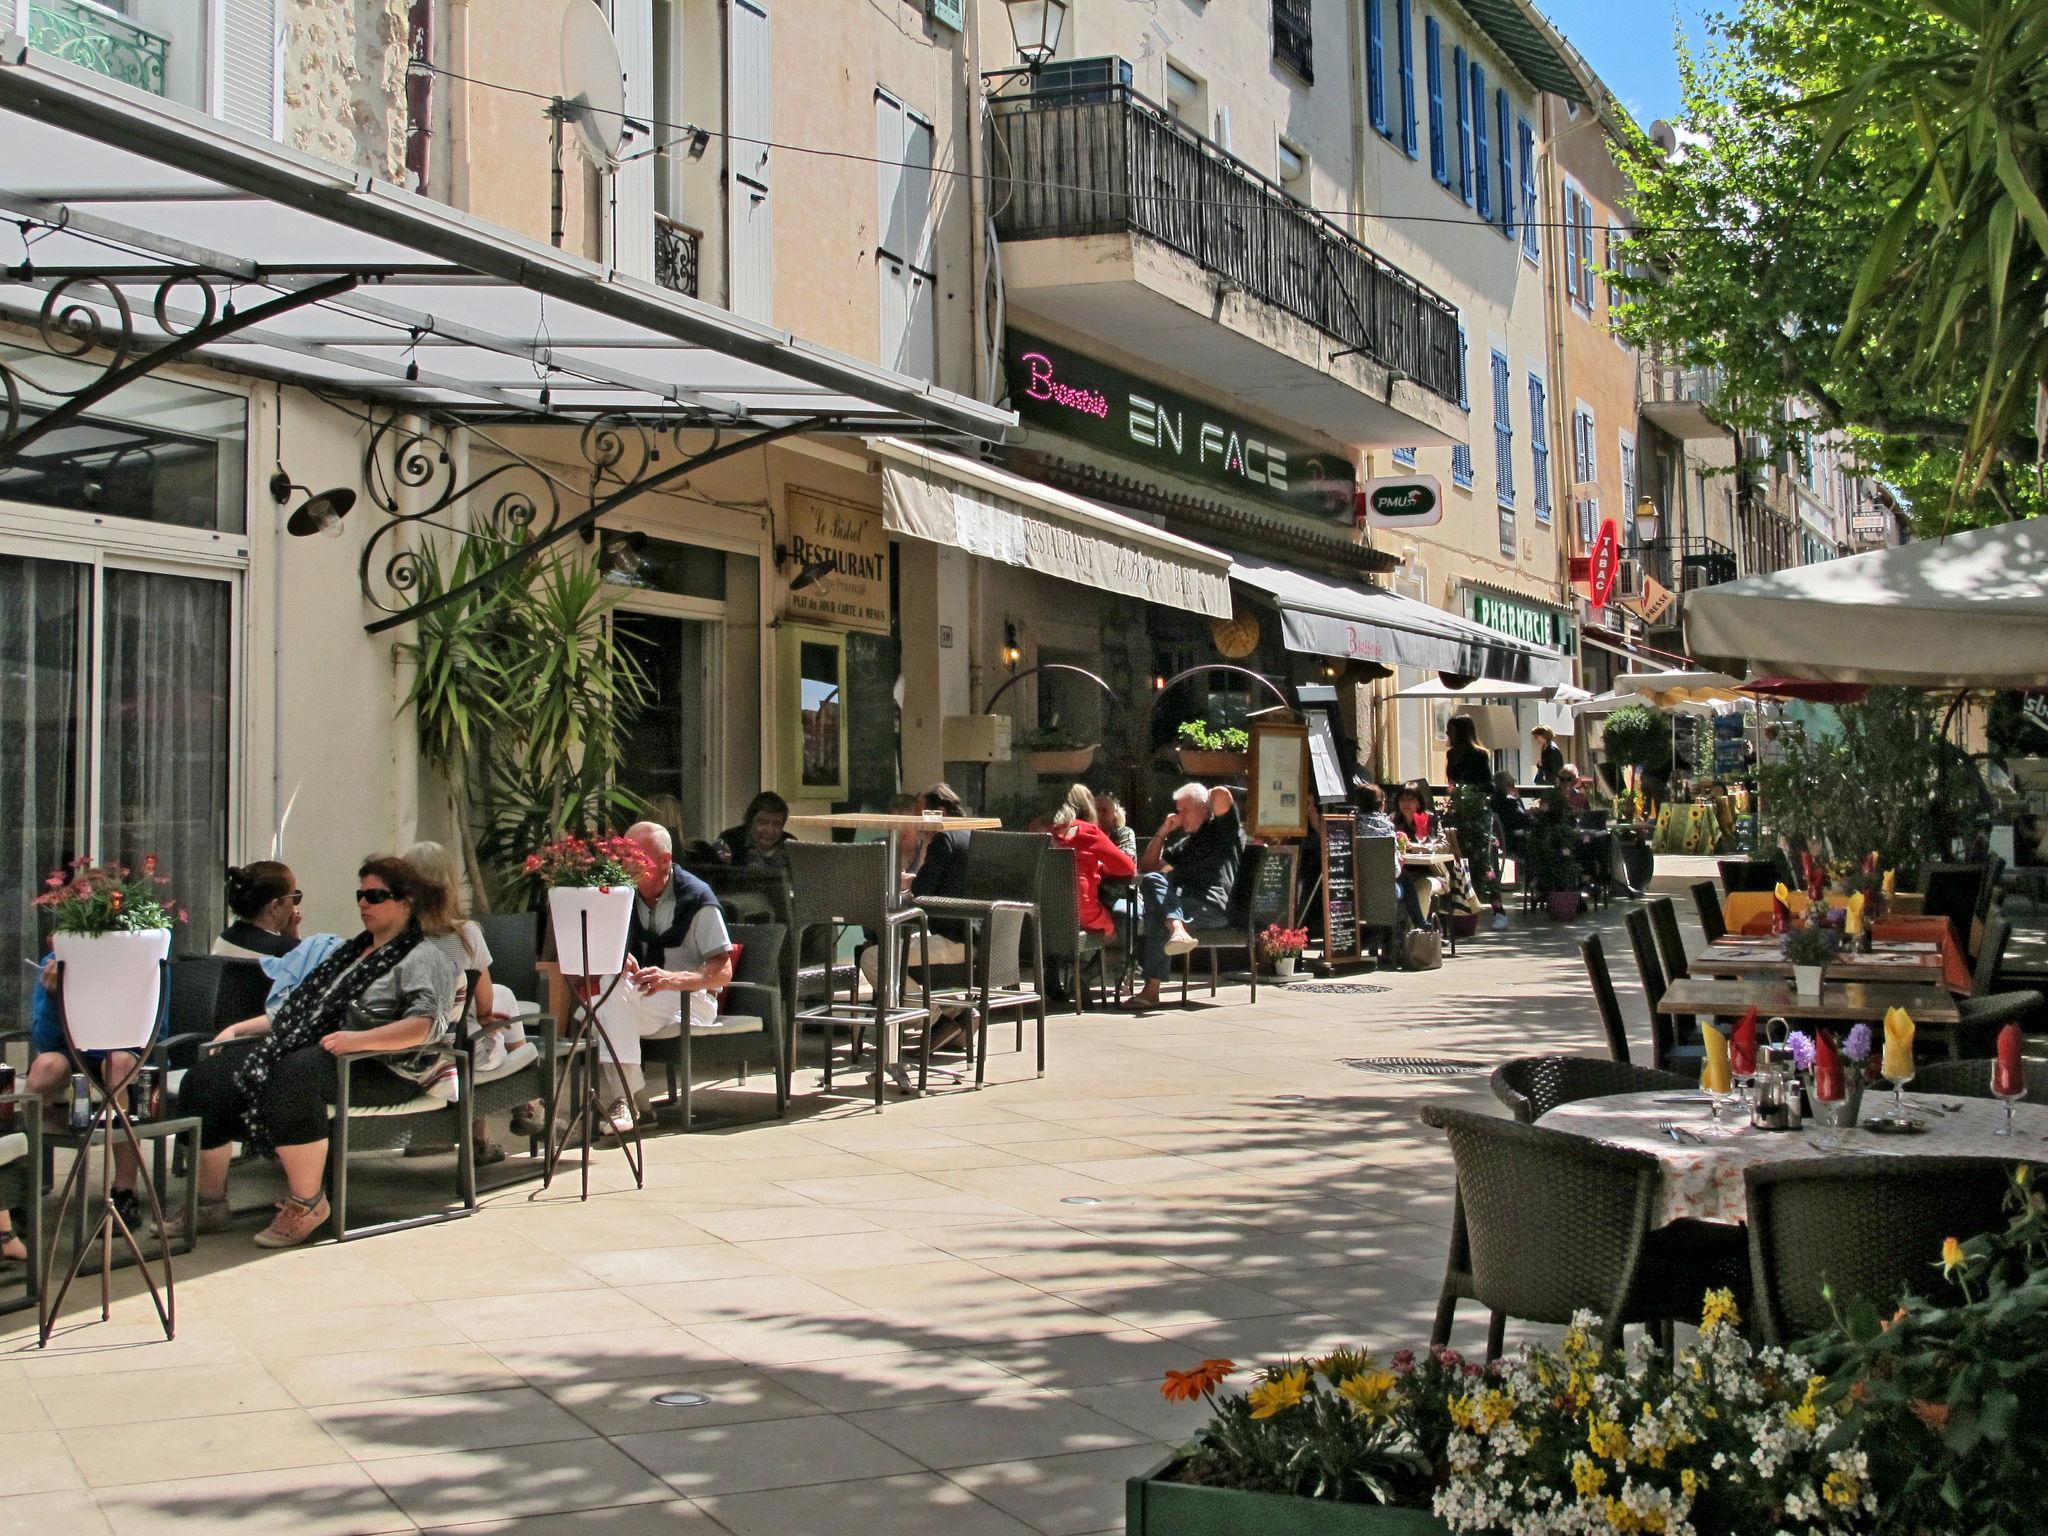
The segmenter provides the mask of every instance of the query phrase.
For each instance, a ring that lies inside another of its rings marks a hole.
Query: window
[[[1632,518],[1637,499],[1636,442],[1630,433],[1618,433],[1620,472],[1621,506],[1623,514]]]
[[[1203,107],[1204,89],[1201,79],[1168,60],[1165,64],[1165,97],[1169,116],[1178,122],[1191,127],[1197,132],[1206,134],[1208,125]]]
[[[1511,371],[1509,359],[1505,353],[1497,350],[1491,353],[1491,371],[1497,500],[1502,507],[1513,508],[1515,501],[1514,477],[1512,461],[1512,433],[1510,397]]]
[[[1581,215],[1588,205],[1576,186],[1568,180],[1563,183],[1563,230],[1564,272],[1569,303],[1583,311],[1589,311],[1591,300],[1589,281],[1583,276],[1575,234],[1581,223]]]
[[[1608,273],[1606,280],[1608,310],[1610,325],[1615,321],[1619,308],[1625,297],[1619,286],[1619,278],[1622,268],[1622,257],[1620,248],[1626,238],[1618,223],[1609,220],[1606,227],[1606,262]]]
[[[1590,554],[1597,541],[1600,516],[1598,498],[1580,498],[1576,503],[1576,509],[1579,546],[1582,552]]]
[[[1459,160],[1459,191],[1463,201],[1469,206],[1474,202],[1472,128],[1466,57],[1463,47],[1455,47],[1453,53],[1453,76],[1456,104]]]
[[[1498,210],[1501,232],[1511,240],[1515,237],[1514,168],[1515,145],[1512,130],[1513,119],[1508,95],[1504,89],[1497,89],[1495,97],[1495,122],[1498,156]]]
[[[1493,217],[1492,202],[1487,99],[1483,66],[1475,62],[1470,65],[1470,90],[1473,138],[1474,201],[1479,216],[1490,223]]]
[[[1391,458],[1395,464],[1409,468],[1415,467],[1417,463],[1417,450],[1413,447],[1403,447],[1392,449]]]
[[[1309,0],[1273,0],[1272,12],[1273,30],[1273,56],[1307,82],[1313,82],[1312,28]]]
[[[1429,106],[1429,129],[1431,175],[1439,184],[1448,186],[1450,182],[1444,111],[1441,31],[1439,20],[1430,16],[1425,23],[1425,64]]]
[[[1365,20],[1367,44],[1367,87],[1369,114],[1374,128],[1383,135],[1390,134],[1385,85],[1385,44],[1382,0],[1365,0]]]
[[[727,93],[728,255],[728,304],[734,313],[764,322],[771,321],[774,307],[774,235],[771,145],[774,139],[772,39],[769,14],[761,0],[732,0],[726,19],[730,62]]]
[[[921,379],[932,379],[936,363],[934,256],[930,234],[933,132],[931,123],[879,89],[875,94],[879,201],[877,259],[880,296],[881,361],[888,367]]]
[[[1518,120],[1518,150],[1523,209],[1523,251],[1528,260],[1535,261],[1539,258],[1539,217],[1537,197],[1534,133],[1531,123],[1525,118]]]
[[[1469,489],[1474,483],[1474,472],[1469,439],[1470,435],[1468,367],[1469,351],[1465,326],[1461,323],[1459,330],[1458,400],[1460,408],[1467,413],[1466,440],[1454,446],[1452,456],[1452,469],[1454,484]]]
[[[1306,189],[1300,185],[1307,175],[1308,161],[1304,152],[1297,146],[1282,137],[1277,144],[1278,178],[1281,183],[1298,196],[1304,196]]]
[[[1400,84],[1402,139],[1405,151],[1411,159],[1418,156],[1418,123],[1416,105],[1411,0],[1395,0]]]
[[[1593,211],[1591,201],[1581,195],[1577,207],[1579,284],[1581,306],[1590,318],[1593,314],[1596,300],[1593,218]]]
[[[1573,479],[1580,484],[1593,484],[1598,478],[1594,413],[1589,406],[1580,401],[1575,408],[1573,418]]]
[[[1534,515],[1538,525],[1549,526],[1552,515],[1551,488],[1549,477],[1549,447],[1547,437],[1547,410],[1545,384],[1539,375],[1532,373],[1527,376],[1531,423],[1531,439]]]

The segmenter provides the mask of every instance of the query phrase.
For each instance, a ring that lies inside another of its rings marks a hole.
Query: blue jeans
[[[1225,927],[1229,916],[1226,908],[1203,898],[1190,898],[1173,886],[1164,872],[1155,871],[1139,875],[1138,886],[1143,912],[1142,974],[1147,981],[1162,981],[1170,977],[1171,967],[1165,947],[1171,922],[1181,920],[1192,929]]]

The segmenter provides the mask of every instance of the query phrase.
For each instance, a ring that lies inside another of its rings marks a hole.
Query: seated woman
[[[254,1049],[204,1056],[187,1074],[179,1095],[179,1114],[201,1119],[199,1230],[223,1231],[231,1218],[226,1190],[233,1141],[253,1151],[279,1157],[290,1190],[271,1224],[254,1238],[259,1247],[280,1248],[300,1244],[327,1222],[331,1213],[324,1193],[329,1113],[337,1085],[336,1056],[364,1052],[407,1051],[437,1042],[451,1013],[461,976],[446,950],[430,940],[452,933],[440,888],[399,857],[375,856],[360,865],[356,900],[364,931],[344,944],[297,987],[274,1017],[265,1014],[225,1027],[216,1040],[256,1039]],[[351,1101],[365,1107],[394,1107],[417,1095],[432,1065],[416,1056],[368,1062],[351,1074]]]
[[[210,954],[217,957],[252,959],[273,958],[287,954],[299,944],[300,898],[292,870],[281,862],[265,860],[227,870],[226,899],[233,920],[212,943]]]
[[[796,839],[785,828],[791,810],[786,800],[774,791],[762,791],[749,802],[740,825],[722,832],[711,847],[722,862],[745,868],[771,869],[787,875],[788,861],[785,846]]]
[[[1361,839],[1395,837],[1404,847],[1408,837],[1385,812],[1385,794],[1377,784],[1357,782],[1352,789],[1352,800],[1357,815],[1355,836]],[[1416,884],[1404,867],[1396,862],[1395,889],[1399,903],[1411,926],[1422,927],[1427,925]],[[1412,797],[1413,789],[1404,787],[1404,793]]]
[[[1575,765],[1568,763],[1559,771],[1556,788],[1563,796],[1568,809],[1574,813],[1586,812],[1591,806],[1587,783]]]
[[[1137,864],[1098,823],[1097,799],[1085,785],[1074,784],[1052,818],[1052,837],[1075,851],[1079,927],[1107,938],[1116,935],[1116,916],[1102,904],[1100,892],[1103,878],[1126,880],[1136,878]]]
[[[1396,829],[1412,841],[1425,842],[1431,838],[1434,828],[1433,814],[1425,808],[1427,802],[1426,791],[1413,784],[1402,784],[1396,792],[1393,820]]]

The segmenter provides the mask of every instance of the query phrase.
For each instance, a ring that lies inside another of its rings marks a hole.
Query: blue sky
[[[1671,117],[1679,108],[1679,85],[1673,37],[1676,25],[1682,22],[1693,47],[1704,44],[1703,12],[1734,8],[1730,0],[1639,0],[1538,0],[1539,5],[1593,66],[1623,106],[1644,126],[1657,117]]]

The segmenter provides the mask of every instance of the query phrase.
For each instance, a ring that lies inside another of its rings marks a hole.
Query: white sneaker
[[[1493,914],[1490,925],[1491,930],[1497,932],[1506,930],[1509,926],[1509,917],[1505,911],[1500,911]]]
[[[613,1101],[605,1110],[598,1134],[625,1138],[633,1133],[636,1123],[633,1107],[629,1100],[622,1098]]]

